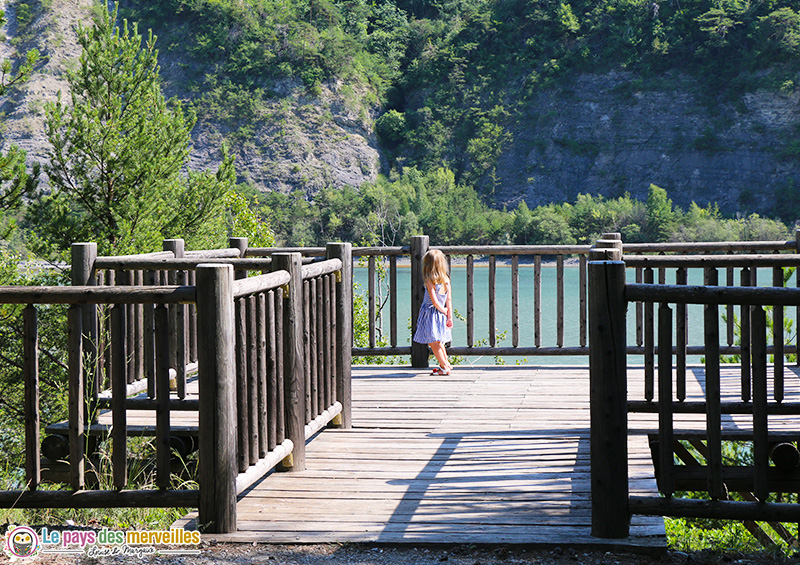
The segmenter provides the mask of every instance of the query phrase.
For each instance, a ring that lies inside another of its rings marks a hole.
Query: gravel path
[[[442,565],[535,564],[575,564],[601,565],[662,564],[668,565],[697,564],[744,564],[763,565],[775,563],[798,563],[798,559],[775,557],[768,554],[747,555],[707,551],[687,553],[673,551],[661,556],[653,556],[601,551],[585,551],[558,547],[546,550],[537,550],[503,547],[483,548],[471,546],[439,547],[392,547],[356,544],[301,545],[211,544],[203,543],[200,555],[184,556],[157,556],[140,559],[129,557],[108,557],[96,559],[85,557],[40,557],[34,562],[52,565],[88,564],[151,563],[162,565],[237,565],[241,564],[270,565],[296,564],[301,565]]]

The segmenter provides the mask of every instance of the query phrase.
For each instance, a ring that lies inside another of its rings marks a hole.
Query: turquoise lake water
[[[564,347],[580,346],[579,281],[579,270],[577,266],[564,266]],[[556,283],[556,265],[542,265],[542,326],[541,347],[556,347]],[[520,346],[534,346],[533,317],[534,270],[532,265],[519,265],[519,284]],[[496,324],[499,332],[507,331],[506,339],[498,342],[498,346],[511,346],[511,267],[498,265],[496,276]],[[475,264],[474,291],[475,341],[485,340],[488,346],[489,327],[488,298],[488,266]],[[410,345],[409,325],[410,321],[410,268],[397,266],[398,290],[398,346]],[[451,275],[453,290],[453,302],[456,312],[466,317],[466,267],[453,264]],[[505,357],[506,363],[553,364],[588,364],[588,356],[531,356],[527,358]],[[689,345],[702,345],[703,323],[702,305],[688,305]],[[466,322],[457,320],[453,329],[453,346],[467,346]],[[368,272],[366,268],[357,267],[354,271],[354,280],[360,287],[356,291],[366,295],[368,284]],[[635,309],[632,304],[628,310],[628,345],[636,345]],[[702,269],[689,269],[689,285],[702,285]],[[771,269],[760,269],[758,273],[759,286],[771,283],[772,277]],[[390,328],[388,302],[383,311],[382,326],[388,339]],[[467,361],[479,364],[494,364],[494,357],[475,358]],[[785,317],[795,320],[796,308],[785,308]],[[666,283],[674,285],[674,270],[668,270]],[[720,318],[720,333],[724,341],[727,329]],[[635,271],[628,268],[628,281],[635,282]],[[724,284],[725,272],[720,270],[720,282]],[[383,297],[388,296],[387,284],[383,285]],[[786,285],[795,287],[794,275]],[[700,357],[693,357],[689,362],[700,362]],[[631,357],[630,362],[637,363],[636,357]]]

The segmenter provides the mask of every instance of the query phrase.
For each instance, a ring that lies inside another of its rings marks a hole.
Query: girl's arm
[[[451,291],[451,285],[449,279],[446,285],[446,292],[447,290],[446,299],[446,309],[447,323],[447,327],[453,327],[453,313]]]
[[[447,315],[447,310],[440,304],[436,294],[435,287],[434,283],[430,280],[425,282],[427,292],[428,292],[431,302],[436,309],[443,314]]]

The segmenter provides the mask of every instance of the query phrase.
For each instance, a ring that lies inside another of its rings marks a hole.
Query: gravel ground
[[[85,557],[41,556],[34,561],[51,565],[88,564],[151,563],[163,565],[183,565],[190,564],[211,565],[258,564],[339,565],[398,565],[402,564],[427,565],[547,564],[572,563],[594,565],[664,564],[668,565],[697,564],[747,564],[762,565],[774,563],[799,563],[798,558],[776,557],[766,554],[748,555],[707,551],[688,553],[671,551],[661,557],[618,552],[588,551],[557,547],[545,550],[538,550],[513,547],[478,547],[465,545],[449,547],[395,547],[358,544],[293,545],[235,544],[215,544],[202,543],[201,554],[188,556],[152,556],[141,559],[130,557],[106,557],[97,559]]]

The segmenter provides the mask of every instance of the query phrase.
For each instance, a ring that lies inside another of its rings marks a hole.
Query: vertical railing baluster
[[[535,347],[540,347],[542,334],[541,327],[541,310],[542,302],[541,293],[542,289],[541,276],[541,255],[535,255],[534,258],[534,343]]]
[[[519,347],[519,255],[512,255],[512,271],[511,275],[512,293],[512,310],[511,314],[512,328],[512,347]]]
[[[636,322],[636,343],[640,348],[644,342],[644,304],[641,302],[635,302]],[[635,282],[639,284],[643,284],[643,275],[644,269],[641,267],[635,267]]]
[[[741,399],[746,402],[749,402],[751,398],[751,342],[750,319],[750,307],[746,305],[742,305],[740,311],[740,330],[741,350],[740,354],[741,358],[740,366],[741,376]],[[740,283],[743,287],[751,285],[751,270],[745,267],[741,269]]]
[[[585,347],[587,343],[587,259],[586,255],[581,254],[579,257],[579,340],[580,347]]]
[[[134,369],[134,380],[139,380],[145,377],[144,368],[144,312],[142,304],[134,304],[132,307],[134,319],[134,343],[135,343],[133,355]],[[132,285],[141,286],[144,284],[143,271],[139,270],[135,270],[130,273],[133,278]]]
[[[719,321],[718,306],[714,304],[704,304],[704,311],[705,381],[707,449],[707,468],[708,490],[713,499],[725,499],[724,486],[722,480],[721,415],[720,361],[719,352]],[[718,271],[714,268],[707,268],[704,273],[705,285],[716,286],[718,282]]]
[[[238,469],[240,473],[245,472],[249,466],[250,455],[249,450],[249,437],[247,387],[247,353],[245,300],[238,297],[235,301],[235,355],[236,377],[236,411],[237,415],[236,426],[236,437]]]
[[[735,345],[735,309],[733,304],[728,304],[726,307],[726,315],[727,345],[731,346]],[[726,267],[726,285],[730,287],[735,286],[735,272],[733,267]]]
[[[316,359],[317,355],[317,327],[316,323],[317,311],[316,286],[314,280],[304,281],[305,294],[304,307],[309,311],[306,317],[305,332],[308,336],[308,345],[306,349],[306,397],[307,399],[306,422],[308,422],[316,416],[318,408],[318,390],[317,367]],[[372,317],[370,317],[370,328],[373,327]]]
[[[126,397],[127,382],[125,324],[125,305],[118,304],[111,307],[111,323],[112,395],[112,460],[114,489],[123,489],[127,482],[127,430]]]
[[[195,303],[191,303],[187,306],[189,323],[188,322],[189,342],[189,362],[197,362],[198,358],[197,343],[197,308]],[[188,284],[191,286],[196,286],[196,271],[191,269],[188,273]]]
[[[467,322],[467,343],[468,347],[474,347],[474,258],[471,254],[467,256],[466,289],[467,310],[466,314]]]
[[[665,302],[659,305],[658,326],[658,399],[659,421],[659,461],[661,480],[661,493],[670,498],[675,489],[675,480],[673,464],[673,432],[672,363],[672,310]]]
[[[685,303],[677,303],[675,308],[676,312],[676,396],[679,402],[683,402],[686,397],[686,378],[688,337],[687,328],[687,307]],[[676,285],[688,285],[688,275],[686,267],[681,267],[676,270]]]
[[[71,487],[76,490],[83,488],[85,483],[84,475],[85,467],[85,431],[84,426],[86,419],[85,413],[86,405],[85,392],[86,388],[84,366],[83,337],[83,318],[81,307],[73,304],[68,310],[68,321],[69,325],[68,338],[68,388],[70,481]]]
[[[564,339],[564,257],[562,253],[557,256],[557,335],[556,344],[559,348],[563,347]]]
[[[368,302],[369,324],[369,347],[376,348],[376,326],[377,322],[376,311],[376,260],[374,255],[370,255],[368,258]]]
[[[272,265],[274,270],[284,270],[289,272],[288,292],[285,297],[283,314],[284,352],[284,402],[286,409],[286,434],[293,444],[292,454],[283,461],[282,468],[293,471],[301,471],[306,469],[305,443],[306,405],[305,399],[307,398],[304,375],[304,357],[302,349],[304,328],[303,327],[303,304],[302,260],[299,253],[274,253]]]
[[[390,347],[397,347],[398,337],[397,301],[397,256],[392,254],[389,258],[389,289],[390,311]]]
[[[645,400],[652,401],[654,397],[654,378],[655,374],[654,359],[654,352],[655,346],[654,339],[654,307],[652,302],[648,302],[644,304],[644,372]],[[645,268],[644,273],[644,284],[653,284],[654,280],[654,273],[652,268]]]
[[[156,373],[155,314],[155,304],[145,304],[143,311],[143,333],[144,345],[143,350],[144,360],[144,374],[147,380],[147,392],[148,398],[153,399],[156,395],[155,377]],[[145,272],[144,280],[143,281],[145,285],[154,286],[158,284],[156,271],[150,270]]]
[[[258,457],[262,458],[266,456],[268,449],[267,445],[268,439],[267,412],[268,408],[267,393],[268,395],[267,342],[266,296],[264,292],[259,292],[256,296],[256,340],[257,348],[256,352],[257,374],[257,411],[258,433]]]
[[[25,465],[27,486],[29,490],[33,491],[37,489],[41,481],[40,430],[39,387],[38,313],[34,305],[28,305],[23,311],[23,331],[24,337],[23,350],[24,398],[25,437]],[[77,321],[73,313],[70,317],[70,346],[76,340],[74,330],[81,327],[81,310],[71,308],[69,312],[77,312]],[[70,395],[70,409],[77,400],[81,402],[80,410],[82,410],[82,399],[83,390],[81,386],[79,395],[74,401],[71,393]],[[70,364],[70,393],[74,384],[81,385],[81,381],[73,383],[73,368]],[[70,432],[72,432],[73,414],[70,414]],[[81,333],[77,333],[77,340],[81,341]],[[76,413],[75,424],[79,423]],[[70,451],[72,451],[72,441],[70,441]],[[82,470],[82,457],[80,462]]]
[[[333,388],[331,385],[335,362],[332,356],[333,352],[333,344],[332,335],[335,334],[335,316],[333,310],[333,305],[335,301],[331,299],[331,294],[334,288],[333,275],[329,274],[323,278],[323,310],[324,314],[322,327],[323,331],[323,351],[322,360],[323,378],[322,405],[325,410],[332,405],[333,401],[331,392]]]
[[[177,395],[179,399],[184,399],[186,395],[186,366],[189,360],[188,351],[188,327],[187,304],[174,304],[175,312],[175,320],[176,326],[174,332],[176,366],[175,364],[176,375]],[[183,270],[179,270],[175,274],[177,285],[186,286],[188,283],[187,271]]]
[[[169,331],[169,311],[165,305],[158,305],[154,312],[157,337],[156,342],[156,434],[156,485],[163,490],[169,487],[171,478],[170,419],[170,361],[169,346],[170,340],[167,335]]]
[[[767,402],[768,404],[767,385],[766,323],[765,310],[759,306],[751,306],[752,329],[753,397],[753,450],[754,472],[754,494],[759,501],[765,501],[769,493],[769,480],[768,476],[769,466],[768,423]]]
[[[322,277],[317,277],[312,283],[316,288],[316,314],[313,322],[316,327],[317,352],[313,362],[315,363],[316,367],[317,396],[316,401],[317,406],[316,410],[312,411],[312,419],[323,412],[326,408],[324,395],[325,387],[324,357],[325,345],[323,327],[322,322],[324,318],[324,307]]]
[[[774,305],[772,310],[773,316],[773,345],[774,349],[773,364],[773,396],[776,402],[782,402],[784,395],[784,307],[780,305]],[[778,287],[784,287],[784,272],[782,267],[773,267],[773,286]]]
[[[496,255],[490,255],[489,260],[489,273],[488,290],[489,294],[488,298],[489,302],[489,344],[492,348],[496,346],[497,329],[496,322]]]
[[[276,290],[275,310],[276,330],[276,352],[277,374],[276,385],[276,405],[277,409],[276,420],[276,440],[278,445],[282,443],[286,438],[286,411],[284,407],[286,372],[284,362],[284,308],[285,294],[282,287]]]

